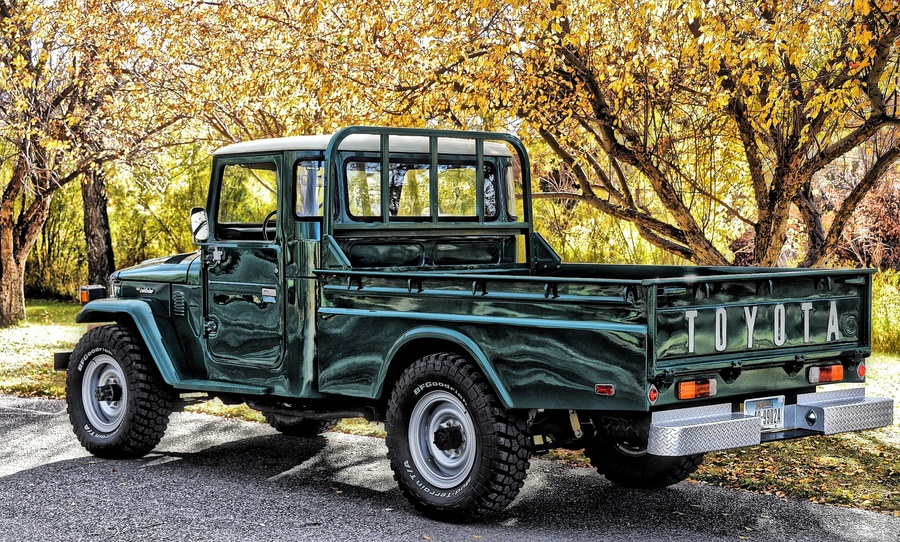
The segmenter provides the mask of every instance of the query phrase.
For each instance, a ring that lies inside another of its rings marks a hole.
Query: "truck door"
[[[274,368],[281,363],[283,348],[284,290],[281,272],[283,265],[283,252],[278,242],[276,214],[279,172],[282,160],[277,156],[222,159],[216,162],[212,187],[213,195],[210,202],[213,215],[212,242],[203,247],[206,269],[205,322],[208,352],[214,365],[244,366]]]

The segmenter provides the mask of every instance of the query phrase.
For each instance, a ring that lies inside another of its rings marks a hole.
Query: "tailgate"
[[[742,273],[732,269],[722,275],[644,281],[650,300],[650,319],[655,322],[649,347],[654,363],[653,376],[729,368],[739,369],[781,364],[795,365],[798,370],[806,363],[819,359],[864,356],[870,353],[871,278],[874,270],[841,270],[819,269],[785,270],[750,269]]]

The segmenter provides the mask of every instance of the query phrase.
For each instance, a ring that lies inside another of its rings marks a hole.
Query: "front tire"
[[[388,407],[386,424],[388,457],[401,491],[420,512],[436,519],[456,521],[474,520],[500,511],[510,504],[522,487],[529,466],[525,424],[502,406],[484,377],[468,359],[453,353],[441,353],[421,358],[403,372],[396,383]]]
[[[130,328],[118,325],[109,325],[92,329],[82,337],[71,355],[66,377],[66,393],[67,409],[74,432],[83,446],[94,455],[107,458],[133,458],[143,456],[156,446],[164,434],[173,405],[174,392],[162,379],[137,334]]]

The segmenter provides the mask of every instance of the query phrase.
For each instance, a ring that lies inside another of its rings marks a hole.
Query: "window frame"
[[[283,162],[281,154],[267,154],[258,155],[235,155],[218,158],[214,166],[214,182],[210,190],[208,207],[212,213],[209,219],[211,223],[211,239],[222,242],[267,242],[262,233],[263,222],[227,222],[220,220],[221,207],[226,168],[234,166],[250,166],[254,164],[270,164],[274,165],[275,181],[275,210],[279,212],[280,202],[281,178],[283,171]],[[279,234],[279,229],[276,222],[275,239]]]

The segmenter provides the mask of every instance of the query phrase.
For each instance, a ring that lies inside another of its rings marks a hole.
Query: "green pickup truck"
[[[866,396],[862,384],[871,347],[871,270],[799,269],[565,264],[532,226],[530,164],[523,144],[509,134],[351,127],[330,136],[293,137],[237,143],[215,152],[207,206],[190,212],[197,252],[151,260],[111,275],[111,290],[86,286],[78,321],[92,325],[73,351],[55,355],[55,368],[66,371],[68,411],[78,440],[93,455],[117,458],[142,456],[158,445],[173,410],[201,397],[257,408],[274,428],[288,435],[311,436],[329,430],[340,418],[360,416],[385,423],[389,463],[404,495],[424,514],[448,520],[473,520],[504,509],[522,487],[531,456],[556,448],[584,449],[596,469],[614,483],[635,488],[658,488],[682,481],[698,467],[705,452],[756,445],[766,441],[869,429],[892,424],[893,400]],[[844,383],[835,391],[816,391],[831,383]]]

